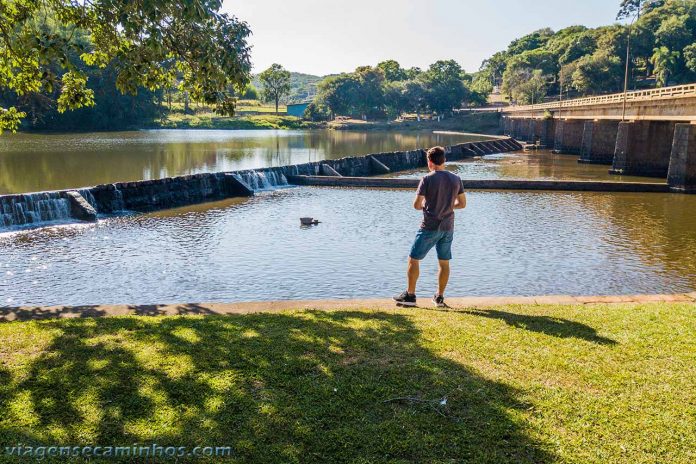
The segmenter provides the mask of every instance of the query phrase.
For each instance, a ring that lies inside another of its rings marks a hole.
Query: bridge
[[[522,141],[539,142],[559,152],[579,155],[579,162],[610,165],[610,173],[640,176],[665,178],[673,191],[696,193],[696,83],[678,86],[575,99],[531,105],[506,107],[501,109],[502,116],[501,123],[504,133]]]

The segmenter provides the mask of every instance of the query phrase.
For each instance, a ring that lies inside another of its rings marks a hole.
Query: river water
[[[371,297],[389,296],[404,289],[405,260],[420,220],[419,213],[411,209],[412,191],[300,187],[280,189],[245,198],[145,214],[103,218],[96,224],[62,226],[0,234],[0,305],[29,305],[125,303],[132,304],[290,299]],[[469,192],[469,207],[457,215],[450,295],[619,294],[696,291],[696,195],[560,192]],[[580,165],[570,155],[522,154],[491,155],[450,166],[463,177],[585,178],[606,179],[607,166]],[[431,254],[424,262],[418,296],[427,297],[435,288],[436,259]],[[261,163],[263,158],[222,156],[219,163]],[[322,223],[305,229],[298,224],[301,216],[316,216]],[[299,161],[291,149],[278,164]],[[272,141],[288,136],[268,133]],[[363,135],[338,133],[336,137]]]
[[[383,152],[409,150],[436,145],[448,145],[482,138],[420,132],[364,132],[317,130],[313,131],[279,131],[179,130],[150,130],[142,131],[72,134],[5,134],[0,137],[0,194],[16,193],[75,188],[126,181],[147,180],[189,174],[238,170],[303,163],[314,161]]]

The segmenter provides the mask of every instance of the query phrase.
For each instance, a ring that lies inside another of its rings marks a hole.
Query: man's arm
[[[466,206],[466,197],[464,193],[460,193],[455,199],[453,207],[455,209],[464,209]]]
[[[424,208],[425,200],[425,196],[423,195],[416,195],[416,196],[414,200],[413,207],[417,210],[423,210]]]

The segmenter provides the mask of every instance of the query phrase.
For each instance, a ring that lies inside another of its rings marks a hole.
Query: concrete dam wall
[[[256,191],[268,190],[280,186],[289,185],[288,176],[333,176],[364,177],[420,168],[427,166],[424,149],[409,151],[382,153],[253,170],[215,173],[206,173],[151,180],[105,184],[87,188],[0,196],[0,228],[33,225],[39,226],[46,222],[93,221],[100,214],[113,214],[132,211],[143,212],[189,205],[233,197],[251,196]],[[471,142],[446,147],[447,160],[457,160],[489,154],[520,150],[522,146],[513,139],[503,138],[489,141]]]

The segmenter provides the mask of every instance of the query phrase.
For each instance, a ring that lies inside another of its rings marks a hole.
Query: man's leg
[[[406,291],[399,295],[392,297],[397,304],[403,306],[416,306],[416,296],[415,294],[417,281],[419,277],[419,267],[420,261],[426,256],[428,252],[435,244],[437,239],[436,235],[429,231],[421,230],[417,233],[409,255],[407,273],[408,287]]]
[[[417,281],[419,277],[419,260],[409,257],[408,262],[408,268],[407,272],[408,282],[408,288],[407,290],[409,294],[415,294]]]
[[[453,240],[453,231],[441,232],[443,233],[436,246],[439,266],[438,277],[438,293],[435,295],[434,300],[438,306],[444,306],[444,294],[450,275],[450,261],[452,258],[451,248]]]
[[[449,260],[438,260],[439,265],[438,278],[438,295],[443,296],[449,279],[450,273],[450,269]]]

